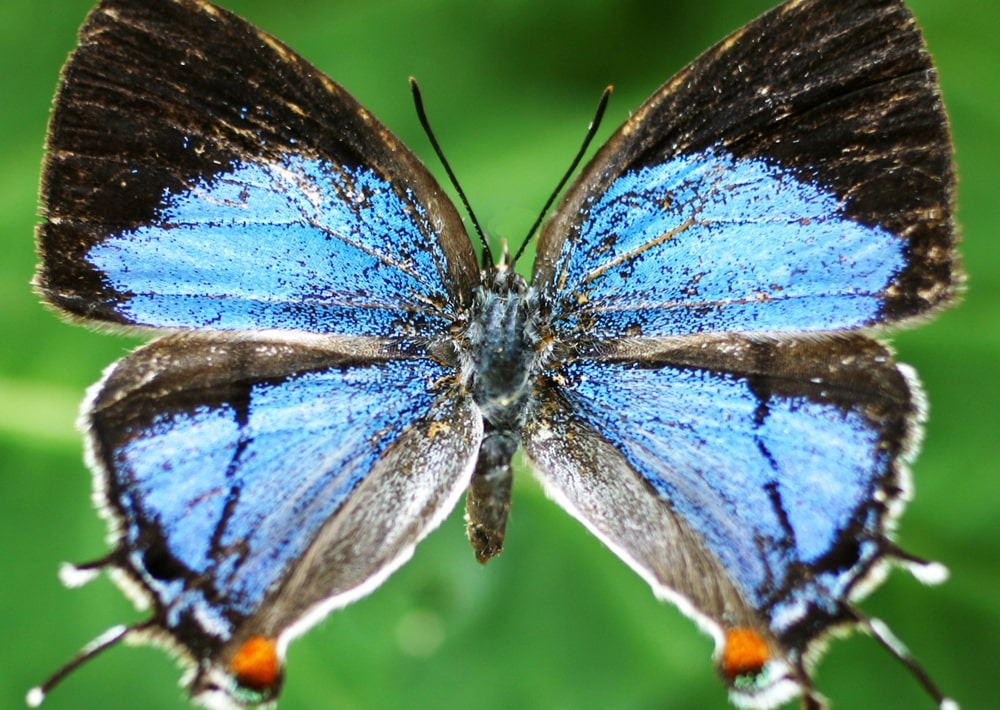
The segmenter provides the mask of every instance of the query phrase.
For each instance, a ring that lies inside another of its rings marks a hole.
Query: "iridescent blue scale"
[[[351,169],[325,161],[287,155],[274,162],[248,162],[199,180],[182,193],[167,195],[153,223],[111,235],[86,252],[86,263],[104,275],[107,285],[120,295],[116,311],[125,322],[157,327],[231,330],[278,329],[377,336],[399,334],[401,315],[441,329],[448,326],[449,314],[431,304],[446,303],[443,285],[445,255],[426,242],[427,217],[409,194],[398,195],[390,184],[365,168]]]
[[[564,337],[572,337],[584,321],[579,337],[672,336],[713,332],[821,332],[870,326],[880,322],[883,296],[905,265],[906,242],[878,225],[863,225],[845,216],[841,199],[815,182],[804,181],[764,159],[737,159],[721,150],[711,149],[622,174],[596,202],[579,228],[579,241],[565,243],[557,268],[560,300],[553,317],[554,328]],[[627,277],[618,266],[628,264]],[[741,248],[733,250],[734,236]]]
[[[303,555],[318,532],[406,427],[425,416],[434,402],[426,384],[446,374],[441,367],[427,361],[407,361],[308,373],[281,382],[253,384],[242,407],[229,402],[216,406],[206,404],[157,416],[139,437],[116,451],[117,483],[129,493],[124,497],[125,537],[136,565],[149,566],[142,558],[150,552],[150,521],[155,521],[163,536],[164,554],[195,574],[213,573],[215,587],[225,590],[229,607],[246,615],[260,606],[267,591],[283,580],[290,565]],[[147,573],[142,579],[176,615],[189,606],[188,595],[194,600],[194,613],[211,613],[213,605],[175,583]],[[229,482],[237,475],[239,488]]]
[[[800,397],[773,398],[762,413],[759,398],[746,378],[719,376],[700,369],[646,368],[632,364],[589,362],[572,364],[563,370],[569,403],[583,421],[609,441],[658,494],[672,502],[674,511],[692,528],[727,569],[746,600],[760,608],[798,572],[797,565],[814,564],[834,548],[843,529],[872,496],[879,475],[885,475],[889,463],[878,451],[878,436],[862,413]],[[872,519],[867,534],[877,535],[878,519]],[[847,568],[839,576],[852,576]]]
[[[919,320],[951,303],[961,284],[952,214],[953,172],[948,129],[930,57],[903,0],[789,0],[710,49],[652,95],[592,158],[557,204],[540,233],[530,286],[507,257],[480,267],[458,212],[420,161],[350,95],[275,39],[206,0],[101,0],[86,21],[55,98],[43,178],[37,290],[49,305],[75,319],[149,333],[158,337],[111,366],[90,392],[81,417],[97,498],[111,524],[113,548],[103,560],[68,570],[71,582],[105,569],[152,609],[147,622],[108,631],[27,698],[36,705],[67,672],[123,638],[163,643],[194,671],[185,680],[193,700],[217,709],[268,703],[280,694],[286,645],[332,610],[373,591],[466,494],[467,533],[477,558],[484,563],[504,548],[514,454],[521,445],[548,493],[666,599],[691,616],[717,641],[717,667],[736,705],[767,709],[799,695],[807,708],[822,707],[811,670],[830,632],[861,626],[902,661],[943,708],[952,705],[885,627],[855,606],[892,562],[907,566],[924,580],[943,579],[943,568],[905,554],[890,537],[910,492],[907,465],[919,443],[924,400],[914,373],[875,337],[883,328]]]

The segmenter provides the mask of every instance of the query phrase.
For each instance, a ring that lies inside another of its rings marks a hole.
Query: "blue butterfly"
[[[48,304],[72,319],[158,336],[112,366],[90,391],[81,417],[98,498],[113,531],[114,547],[104,559],[64,570],[67,581],[80,582],[105,568],[153,609],[146,623],[112,629],[28,697],[36,705],[65,673],[122,638],[159,642],[192,667],[188,690],[196,701],[218,708],[264,703],[279,696],[286,645],[322,617],[378,587],[466,494],[468,536],[481,562],[501,551],[510,503],[511,458],[522,446],[548,493],[650,584],[716,638],[718,668],[735,704],[766,709],[799,695],[807,708],[822,705],[810,669],[831,630],[862,626],[907,665],[941,706],[950,704],[887,629],[853,605],[896,562],[932,582],[945,572],[899,550],[889,536],[909,494],[907,463],[917,448],[924,401],[915,375],[872,335],[924,318],[952,302],[960,283],[952,218],[953,158],[934,68],[911,15],[900,0],[791,0],[726,38],[657,90],[605,144],[566,192],[541,231],[531,285],[513,271],[517,256],[478,260],[459,214],[421,162],[345,91],[276,40],[206,0],[104,0],[90,13],[62,77],[51,121],[43,182],[37,289]]]

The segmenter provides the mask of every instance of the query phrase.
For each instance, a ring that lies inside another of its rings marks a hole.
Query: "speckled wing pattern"
[[[153,607],[152,619],[129,633],[161,641],[194,666],[190,692],[204,704],[256,703],[277,697],[282,679],[280,663],[289,640],[330,611],[373,589],[411,554],[414,545],[449,513],[466,485],[482,431],[481,419],[453,373],[428,357],[423,343],[453,326],[480,274],[459,216],[419,160],[349,95],[282,44],[228,12],[200,0],[145,2],[104,0],[90,13],[64,74],[51,121],[42,191],[44,221],[37,229],[41,263],[35,286],[48,303],[76,320],[168,334],[114,364],[91,392],[82,416],[98,497],[112,524],[115,549],[100,563]]]
[[[929,56],[908,9],[892,0],[800,1],[785,3],[717,44],[656,92],[605,145],[571,188],[542,232],[533,281],[557,340],[574,343],[573,356],[546,377],[524,441],[549,493],[649,582],[657,594],[675,602],[717,638],[718,664],[737,704],[767,708],[799,693],[818,705],[808,670],[830,629],[863,621],[852,603],[890,559],[906,560],[888,537],[909,491],[905,462],[918,442],[923,399],[913,373],[869,334],[928,315],[951,300],[958,286],[951,207],[954,184],[947,124]],[[742,660],[731,649],[749,634],[762,644],[760,654]]]
[[[446,368],[425,358],[380,360],[261,338],[221,341],[198,334],[166,336],[138,350],[112,367],[95,387],[85,420],[90,434],[92,464],[101,475],[104,503],[121,529],[116,561],[133,581],[153,594],[155,615],[167,633],[175,632],[197,649],[238,645],[251,635],[280,638],[309,611],[341,606],[372,586],[407,558],[415,540],[452,508],[465,485],[472,451],[470,444],[481,427],[470,399],[448,385]]]
[[[105,559],[67,571],[71,582],[103,568],[153,608],[148,622],[109,631],[28,698],[35,703],[70,669],[123,637],[152,638],[177,651],[194,670],[186,681],[195,700],[215,708],[271,702],[279,695],[287,642],[328,612],[377,587],[448,512],[471,481],[498,541],[482,559],[500,551],[509,503],[510,460],[521,442],[546,490],[651,585],[715,636],[718,668],[737,705],[772,708],[794,695],[819,708],[810,670],[829,631],[853,624],[872,630],[945,703],[916,664],[853,605],[895,560],[928,579],[940,570],[898,550],[890,534],[910,492],[906,463],[918,445],[924,401],[915,375],[875,336],[947,307],[960,285],[952,217],[953,172],[947,124],[931,62],[913,18],[900,0],[790,0],[714,46],[654,93],[599,151],[562,198],[540,235],[531,287],[503,262],[480,270],[460,216],[420,161],[345,91],[276,40],[205,0],[102,0],[87,18],[55,99],[43,176],[37,290],[49,305],[74,320],[158,336],[110,367],[90,392],[81,417],[98,499],[112,527],[113,549]]]
[[[51,304],[76,316],[125,325],[216,330],[275,329],[364,336],[399,335],[446,327],[479,278],[476,260],[458,214],[418,159],[347,93],[282,44],[224,10],[197,0],[144,3],[108,1],[95,8],[81,31],[80,45],[67,65],[51,121],[42,193],[45,215],[37,237],[43,260],[36,287]]]

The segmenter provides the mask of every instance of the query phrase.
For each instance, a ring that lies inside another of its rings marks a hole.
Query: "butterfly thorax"
[[[478,290],[463,340],[466,382],[485,419],[496,428],[520,427],[527,398],[537,342],[537,309],[533,307],[534,299],[529,299],[527,285],[522,277],[502,265],[484,274],[483,286]]]

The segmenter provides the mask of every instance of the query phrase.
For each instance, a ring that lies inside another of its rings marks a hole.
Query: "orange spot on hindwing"
[[[720,669],[723,675],[730,683],[743,676],[756,676],[762,671],[764,666],[772,655],[765,639],[753,630],[745,627],[737,627],[726,631],[725,642],[720,665]]]
[[[275,689],[281,683],[281,666],[277,653],[276,645],[274,640],[258,635],[247,639],[238,649],[229,664],[229,669],[240,685],[249,688],[260,691]]]

